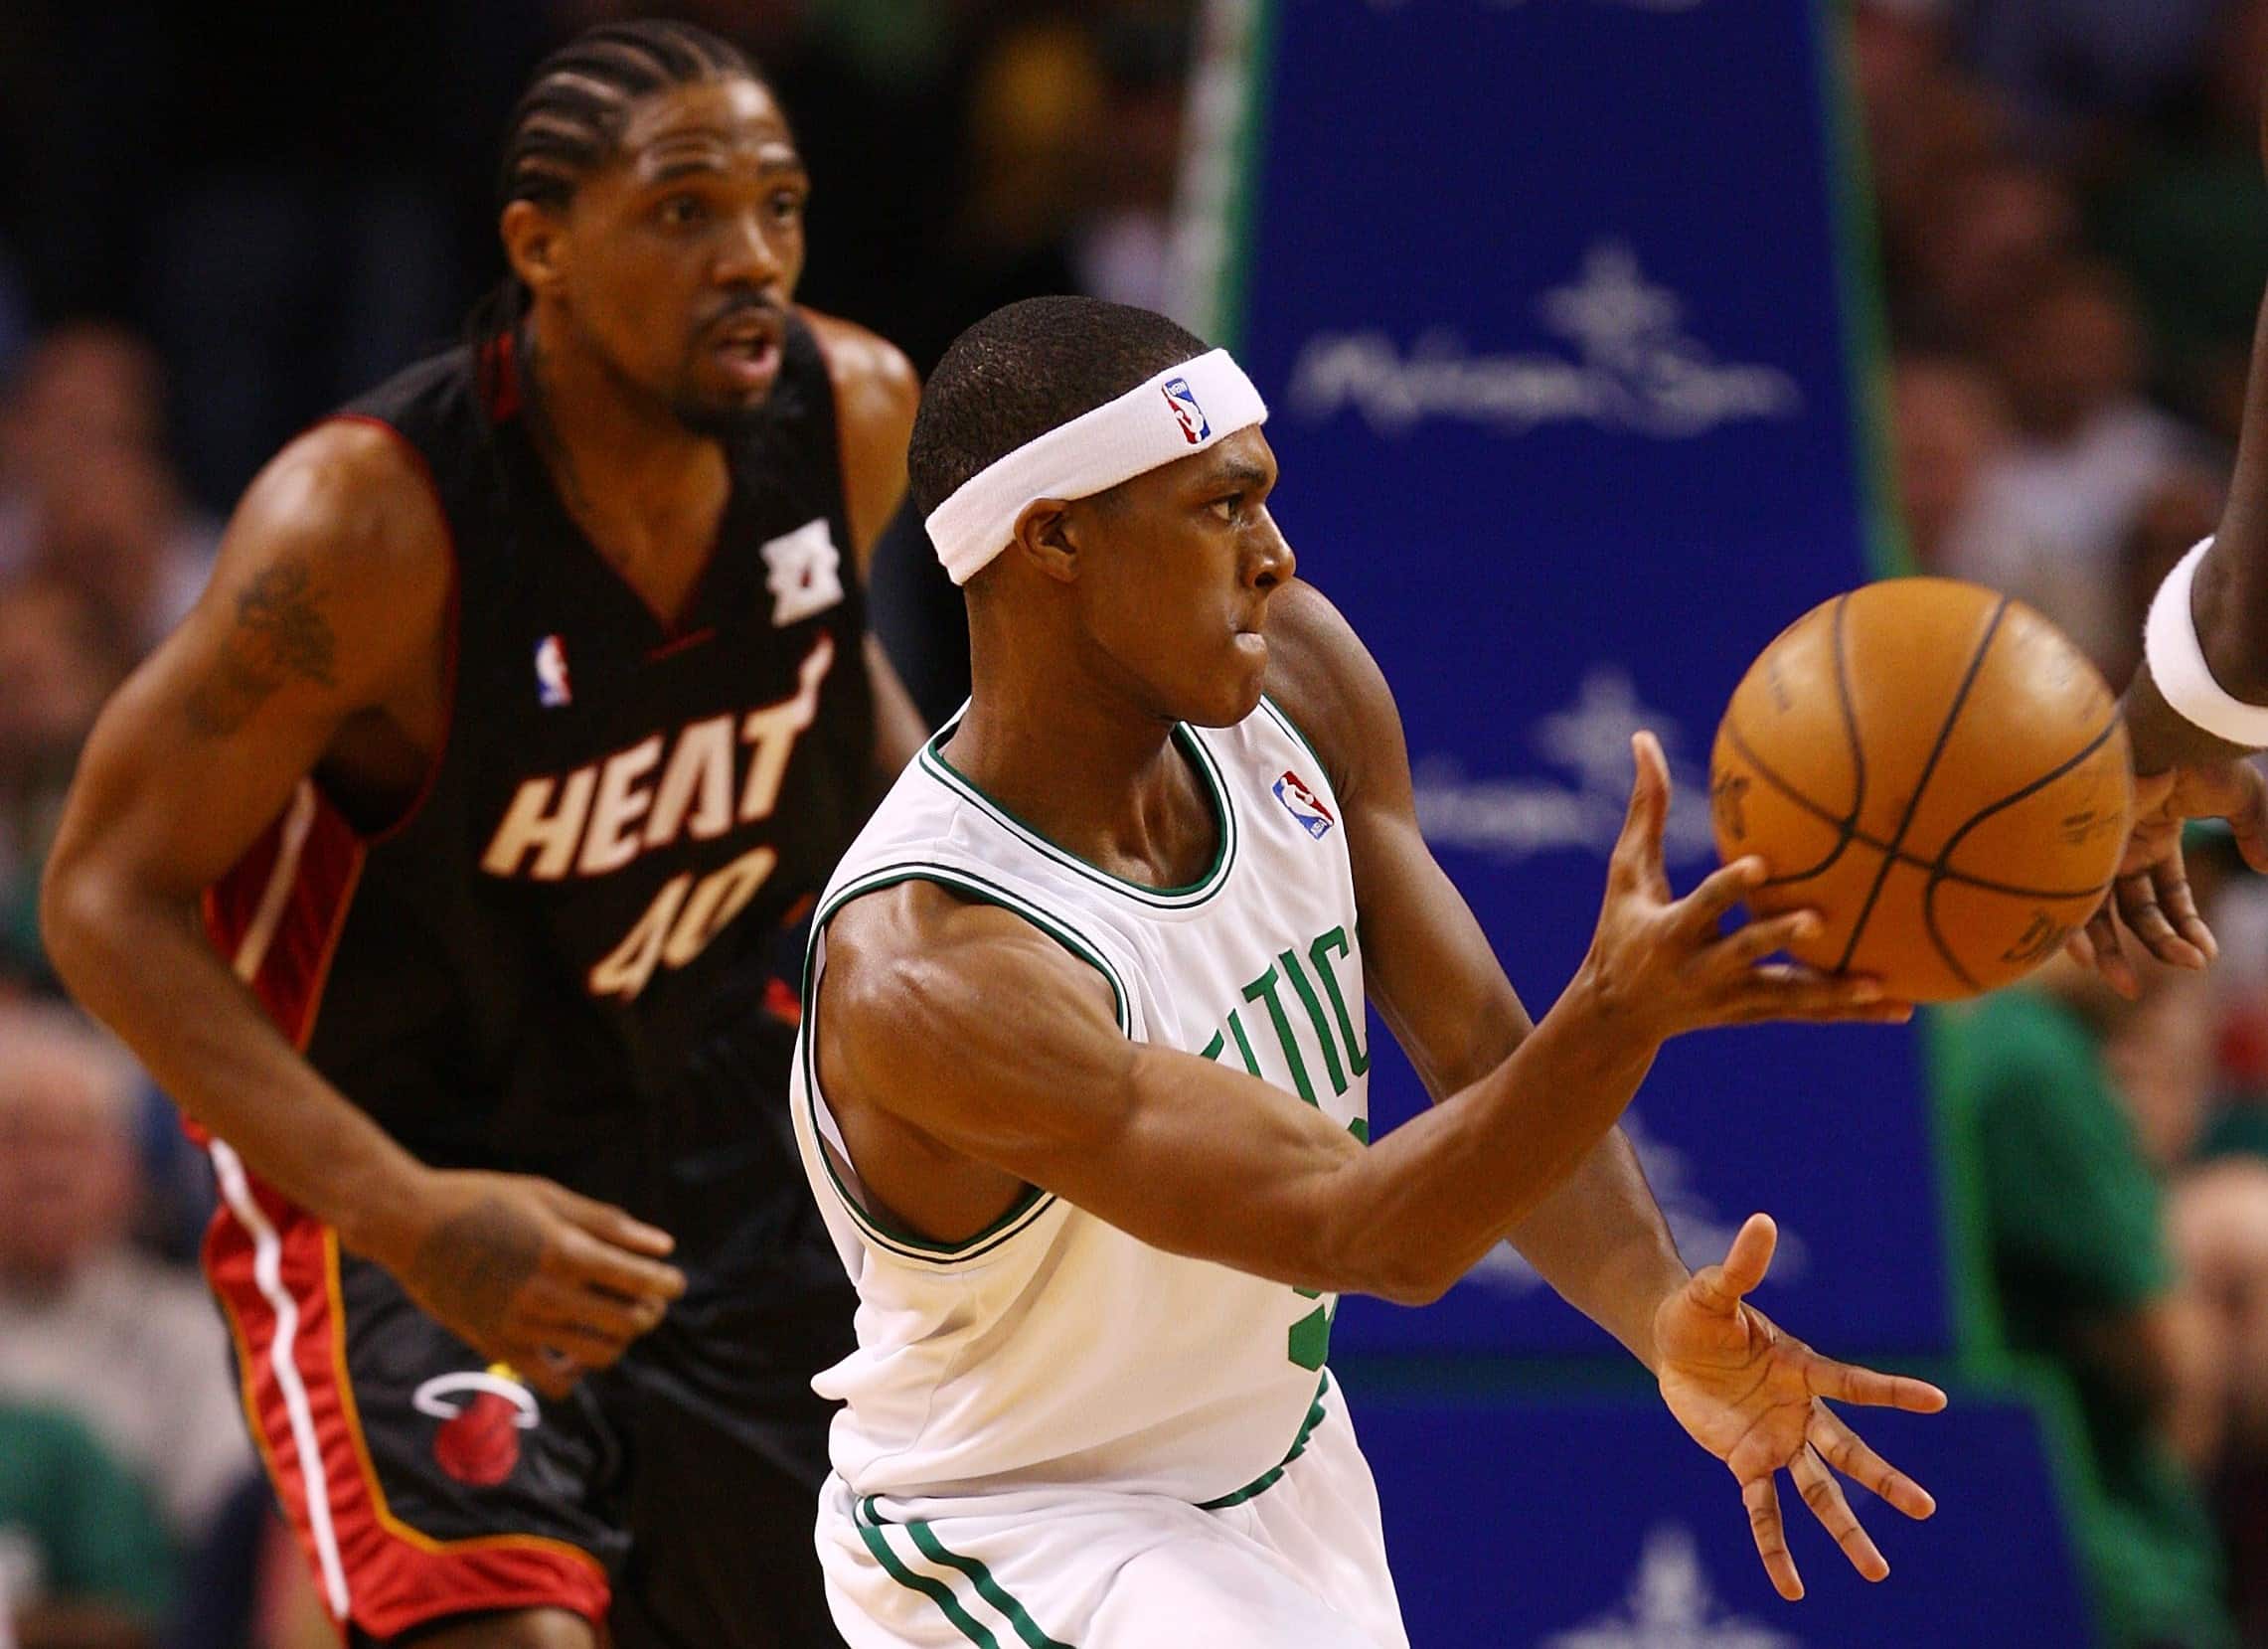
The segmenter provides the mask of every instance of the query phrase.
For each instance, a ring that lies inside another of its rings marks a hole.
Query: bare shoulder
[[[914,1001],[969,1000],[993,996],[1004,982],[1019,988],[1032,982],[1035,971],[1056,980],[1089,980],[1102,987],[1100,975],[1022,917],[996,906],[966,899],[931,881],[912,880],[863,896],[842,908],[828,924],[826,978],[829,1004],[845,1004],[885,1022]]]
[[[799,309],[815,334],[827,364],[836,404],[838,435],[849,525],[861,576],[867,575],[874,549],[899,507],[906,490],[906,453],[919,398],[919,381],[906,357],[896,347],[864,327],[808,309]]]
[[[204,735],[233,733],[285,688],[305,707],[331,715],[384,704],[429,669],[440,645],[454,567],[448,528],[420,457],[387,426],[339,418],[319,424],[284,447],[252,481],[229,523],[209,587],[158,660],[180,667],[159,673],[189,695],[192,724]]]
[[[1397,707],[1381,670],[1343,613],[1314,585],[1296,580],[1271,597],[1266,628],[1269,653],[1265,690],[1315,748],[1342,800],[1351,800],[1368,785],[1403,791],[1408,785],[1406,744]]]
[[[919,399],[919,379],[907,357],[896,346],[863,326],[801,306],[798,311],[810,325],[826,361],[841,419],[849,428],[894,438],[901,451]]]
[[[1097,1015],[1114,1036],[1116,1019],[1110,987],[1099,973],[1021,917],[997,907],[963,899],[933,882],[910,881],[861,897],[840,910],[828,923],[818,1031],[823,1057],[878,1094],[919,1091],[906,1079],[947,1077],[950,1067],[981,1066],[996,1043],[1037,1030],[1043,1003],[1085,1023]]]
[[[260,565],[298,561],[336,587],[380,582],[393,589],[397,603],[414,604],[421,594],[443,594],[453,569],[449,529],[421,456],[396,431],[372,420],[338,418],[321,422],[285,446],[254,479],[237,508],[224,540],[221,576],[230,572],[231,563]]]

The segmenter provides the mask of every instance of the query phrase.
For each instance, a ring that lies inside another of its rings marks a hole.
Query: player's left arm
[[[1946,1400],[1933,1386],[1828,1360],[1745,1303],[1771,1260],[1777,1231],[1762,1214],[1749,1219],[1721,1262],[1689,1273],[1625,1137],[1614,1129],[1559,1187],[1507,1234],[1560,1294],[1615,1335],[1649,1367],[1679,1423],[1735,1474],[1759,1555],[1782,1597],[1799,1598],[1804,1588],[1786,1544],[1775,1479],[1783,1469],[1862,1576],[1879,1581],[1889,1567],[1854,1514],[1834,1473],[1850,1475],[1911,1518],[1935,1511],[1928,1493],[1866,1445],[1824,1399],[1933,1411]],[[1367,990],[1436,1099],[1503,1057],[1529,1033],[1531,1023],[1471,911],[1432,857],[1419,832],[1404,733],[1383,676],[1345,620],[1313,586],[1294,583],[1270,601],[1268,691],[1315,745],[1338,796],[1353,866]]]
[[[1534,1026],[1468,904],[1432,856],[1419,828],[1404,732],[1389,687],[1363,643],[1337,609],[1313,586],[1295,582],[1270,601],[1268,691],[1315,745],[1340,802],[1355,876],[1367,990],[1436,1101],[1463,1088],[1506,1059]],[[1506,1235],[1549,1284],[1654,1369],[1652,1327],[1657,1307],[1690,1277],[1624,1132],[1612,1129],[1562,1185]]]
[[[840,458],[854,559],[862,586],[871,587],[871,566],[876,547],[903,501],[907,488],[906,451],[919,396],[919,381],[910,363],[897,348],[864,327],[805,308],[799,311],[811,326],[825,358],[836,403]],[[881,786],[886,788],[914,756],[928,734],[919,714],[872,629],[864,642],[875,705],[875,759]]]

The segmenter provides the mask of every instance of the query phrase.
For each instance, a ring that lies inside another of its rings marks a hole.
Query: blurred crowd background
[[[167,1105],[124,1055],[57,999],[35,930],[36,882],[78,750],[103,699],[196,596],[233,499],[271,451],[326,409],[455,334],[468,304],[497,274],[489,158],[514,92],[542,52],[614,8],[588,0],[222,6],[11,0],[0,11],[0,1647],[171,1646],[245,1649],[331,1642],[236,1424],[224,1333],[192,1266],[210,1190]],[[1874,187],[1886,339],[1879,395],[1895,496],[1917,567],[2008,588],[2053,616],[2121,683],[2132,669],[2142,607],[2167,566],[2213,526],[2229,469],[2268,248],[2259,135],[2268,0],[1860,0],[1851,8],[1856,87]],[[2068,1382],[2084,1477],[2076,1530],[2118,1645],[2268,1644],[2268,899],[2208,834],[2195,854],[2224,953],[2210,976],[2152,974],[2140,1003],[2121,1002],[2068,968],[1940,1021],[1947,1125],[1987,1262],[1986,1332]],[[926,368],[960,326],[1008,298],[1066,289],[1161,305],[1195,0],[715,0],[674,8],[754,48],[789,108],[816,182],[804,299],[880,329]],[[950,630],[918,617],[929,590],[908,554],[901,634],[947,659],[912,671],[933,701],[951,698]]]

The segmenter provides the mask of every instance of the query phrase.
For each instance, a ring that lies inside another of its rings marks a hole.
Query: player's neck
[[[1023,672],[1004,672],[994,680],[980,668],[970,708],[943,750],[947,760],[990,798],[1058,847],[1126,880],[1153,886],[1183,886],[1198,879],[1214,854],[1217,827],[1198,776],[1172,742],[1173,722],[1092,686],[1043,682]]]
[[[659,405],[629,393],[614,371],[585,351],[561,344],[539,314],[528,327],[525,369],[532,391],[527,397],[532,434],[564,498],[588,531],[596,525],[639,523],[662,527],[684,516],[713,517],[729,487],[729,469],[720,443],[690,430]]]

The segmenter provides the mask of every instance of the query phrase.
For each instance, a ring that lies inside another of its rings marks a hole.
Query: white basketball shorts
[[[1327,1381],[1319,1401],[1326,1411],[1300,1451],[1262,1488],[1208,1510],[1166,1497],[1100,1490],[1045,1489],[945,1502],[858,1498],[834,1475],[822,1489],[816,1540],[833,1617],[852,1649],[1408,1649],[1385,1554],[1377,1491],[1336,1385]]]

